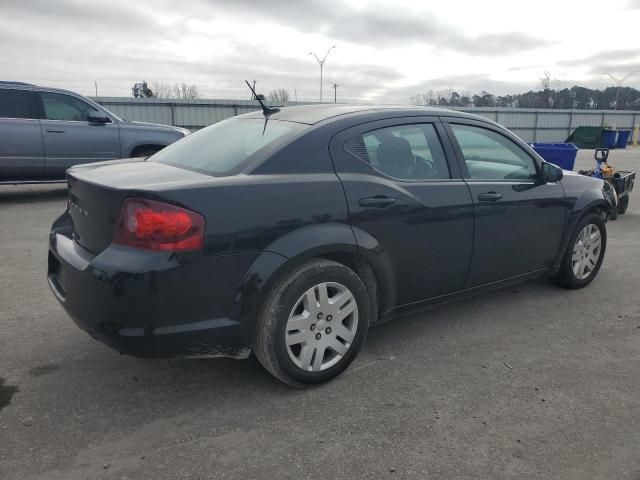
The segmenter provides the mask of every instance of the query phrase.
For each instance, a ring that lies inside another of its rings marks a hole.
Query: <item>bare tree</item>
[[[267,98],[270,103],[283,104],[289,100],[290,96],[288,91],[283,88],[273,90],[269,93]]]
[[[438,102],[433,91],[434,90],[428,90],[430,91],[411,96],[410,100],[413,105],[422,106],[432,106],[437,104]]]
[[[152,84],[153,97],[156,98],[163,99],[172,97],[172,88],[169,84],[156,81]]]
[[[198,85],[194,84],[189,85],[185,83],[180,84],[176,83],[172,85],[167,83],[155,81],[152,84],[153,97],[161,99],[195,99],[200,97]]]
[[[420,94],[415,94],[417,95],[412,95],[409,100],[409,101],[411,105],[420,106],[422,105],[422,98]]]
[[[186,83],[179,84],[174,84],[173,89],[174,98],[181,99],[195,99],[199,97],[199,90],[196,84],[187,85]]]

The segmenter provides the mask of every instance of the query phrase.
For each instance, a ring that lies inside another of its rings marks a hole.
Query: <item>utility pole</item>
[[[98,95],[98,86],[97,81],[94,81],[95,91],[95,96],[97,99]]]
[[[330,53],[335,47],[335,45],[328,49],[328,50],[324,57],[321,59],[314,53],[313,52],[309,52],[309,54],[314,56],[318,63],[320,67],[320,103],[322,103],[323,99],[323,67]]]
[[[334,103],[337,103],[337,88],[339,85],[335,83],[333,84],[334,94]]]
[[[255,92],[255,88],[257,81],[258,80],[253,80],[253,88],[252,93],[250,99],[251,100],[256,100],[256,97],[253,92]]]
[[[618,108],[619,97],[620,89],[623,83],[630,77],[636,73],[640,72],[638,71],[633,71],[628,74],[620,79],[614,76],[610,73],[605,72],[604,75],[606,75],[613,79],[614,81],[617,85],[615,105],[614,110],[617,110]]]

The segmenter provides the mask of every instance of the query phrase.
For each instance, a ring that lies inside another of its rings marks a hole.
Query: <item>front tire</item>
[[[264,368],[281,381],[295,387],[324,382],[335,377],[345,370],[355,358],[366,337],[370,319],[370,303],[366,288],[356,273],[346,266],[330,260],[319,259],[308,262],[292,271],[273,288],[265,303],[258,321],[254,346],[255,355]]]
[[[601,216],[595,213],[590,213],[581,219],[571,237],[556,279],[561,285],[575,289],[582,288],[591,283],[598,273],[605,255],[607,239],[606,226]]]

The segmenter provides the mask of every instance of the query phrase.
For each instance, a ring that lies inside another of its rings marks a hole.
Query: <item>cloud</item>
[[[127,29],[145,31],[150,31],[158,26],[151,17],[133,3],[101,2],[91,2],[79,0],[21,0],[17,2],[3,2],[2,9],[2,16],[18,24],[40,24],[45,28],[53,29],[62,24],[68,28],[85,33],[87,40],[91,42],[91,35],[108,35],[110,31],[116,33]],[[98,27],[97,31],[91,30]]]
[[[128,96],[130,87],[134,82],[144,80],[163,83],[197,83],[203,96],[209,97],[248,98],[245,80],[259,79],[258,90],[265,93],[277,88],[287,88],[293,99],[296,88],[301,99],[316,99],[318,95],[318,66],[310,59],[303,55],[298,58],[290,58],[268,52],[240,39],[228,40],[218,37],[215,33],[192,39],[202,44],[217,45],[226,40],[227,50],[213,52],[210,61],[204,61],[200,55],[190,59],[188,55],[168,55],[161,40],[148,41],[144,34],[117,32],[106,40],[86,41],[86,32],[81,29],[69,29],[66,22],[62,34],[51,35],[50,30],[36,29],[27,38],[22,35],[20,26],[7,24],[4,29],[0,18],[0,58],[11,67],[11,76],[5,79],[25,80],[44,85],[66,88],[86,94],[94,94],[94,79],[98,84],[100,95]],[[336,61],[329,71],[325,70],[325,95],[328,99],[333,81],[341,84],[338,93],[342,101],[358,99],[382,83],[403,79],[402,75],[393,69],[365,63],[348,63],[341,66]],[[334,76],[336,71],[340,71],[339,79]]]
[[[122,0],[94,3],[77,0],[22,0],[18,2],[4,2],[0,19],[0,77],[67,88],[91,95],[97,79],[100,95],[128,95],[131,84],[142,80],[170,83],[197,83],[203,96],[210,98],[248,98],[244,80],[258,79],[258,89],[265,93],[276,88],[285,88],[302,99],[318,99],[318,65],[306,54],[308,45],[338,43],[340,55],[332,56],[324,73],[326,98],[332,93],[331,85],[338,82],[338,99],[390,102],[407,102],[410,96],[423,91],[453,88],[474,93],[486,90],[496,94],[514,93],[538,87],[537,75],[528,82],[499,81],[500,72],[517,72],[523,62],[543,65],[553,70],[562,67],[587,73],[592,69],[592,82],[599,82],[600,66],[620,77],[638,61],[634,50],[621,49],[599,53],[580,59],[568,59],[558,64],[543,50],[529,52],[551,42],[537,37],[534,27],[518,32],[494,32],[490,21],[474,33],[447,23],[433,13],[428,3],[416,6],[421,11],[390,5],[337,0],[333,2],[306,0],[194,0],[180,4],[172,0],[155,0],[153,9],[144,4]],[[439,78],[425,81],[435,71]],[[447,76],[448,71],[469,74]],[[419,66],[421,57],[430,68]]]
[[[444,23],[431,13],[417,13],[402,9],[394,10],[390,4],[369,5],[365,8],[357,8],[338,0],[331,1],[299,0],[292,2],[285,0],[265,0],[261,1],[249,0],[202,0],[192,12],[200,16],[212,7],[217,11],[223,11],[245,19],[262,20],[285,24],[302,32],[318,33],[334,39],[366,45],[378,48],[400,46],[408,44],[421,44],[435,48],[482,55],[507,55],[550,45],[550,41],[523,33],[513,32],[476,35],[467,35],[459,29]]]
[[[558,65],[570,67],[579,66],[584,66],[592,68],[598,68],[598,65],[609,64],[624,63],[631,61],[640,56],[640,52],[636,49],[618,49],[616,50],[609,50],[598,52],[583,58],[563,60],[557,62]]]
[[[452,89],[460,94],[477,94],[484,90],[492,94],[497,95],[520,93],[539,87],[536,81],[528,82],[510,82],[497,80],[488,76],[482,75],[454,75],[444,77],[436,78],[420,82],[400,89],[396,89],[393,93],[396,96],[404,95],[407,99],[411,96],[416,94],[423,93],[433,90],[434,92]]]
[[[599,67],[594,67],[588,71],[589,73],[595,75],[605,75],[608,73],[614,75],[615,77],[622,78],[629,76],[630,79],[636,79],[632,76],[640,74],[640,62],[631,62],[633,63],[615,64],[606,64]]]

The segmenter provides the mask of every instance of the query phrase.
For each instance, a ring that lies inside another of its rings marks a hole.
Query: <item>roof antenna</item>
[[[280,111],[280,109],[276,107],[269,107],[265,105],[263,101],[264,97],[265,96],[256,94],[255,90],[247,80],[245,80],[245,82],[253,94],[255,99],[259,102],[262,108],[263,114],[266,116]]]

